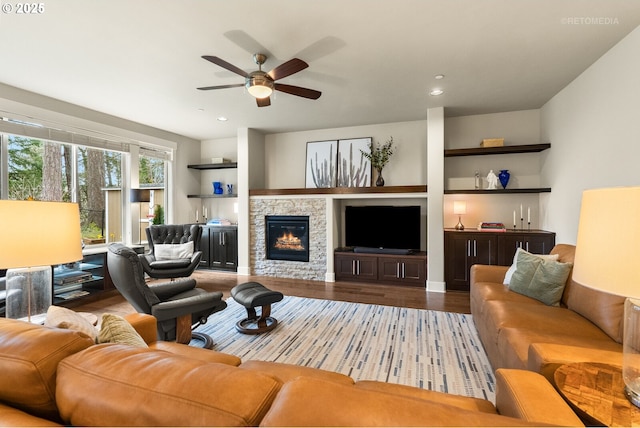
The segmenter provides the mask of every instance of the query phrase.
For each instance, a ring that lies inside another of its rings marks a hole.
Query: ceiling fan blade
[[[222,85],[214,86],[202,87],[196,88],[199,90],[208,90],[223,89],[228,88],[241,87],[246,86],[243,84],[230,84],[226,85]]]
[[[275,83],[274,85],[275,89],[283,92],[302,97],[312,99],[318,99],[321,95],[322,92],[306,88],[290,85]]]
[[[265,107],[270,105],[270,97],[266,97],[264,98],[256,98],[256,100],[258,107]]]
[[[228,70],[244,77],[248,77],[248,73],[241,69],[225,61],[218,57],[205,55],[201,57],[219,66]]]
[[[307,63],[297,58],[294,58],[278,66],[272,70],[267,74],[274,80],[278,80],[298,72],[308,67]]]

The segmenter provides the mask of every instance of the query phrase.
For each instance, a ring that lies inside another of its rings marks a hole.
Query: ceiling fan
[[[202,58],[245,78],[245,83],[203,87],[196,88],[200,90],[212,90],[245,86],[250,94],[256,98],[258,107],[270,106],[270,96],[274,90],[285,92],[293,95],[316,100],[321,96],[321,92],[314,90],[297,86],[275,83],[278,80],[298,72],[308,67],[307,63],[297,58],[294,58],[280,65],[268,72],[264,72],[261,68],[267,59],[266,55],[257,53],[253,55],[254,62],[258,65],[259,70],[249,73],[225,61],[218,57],[205,55]]]

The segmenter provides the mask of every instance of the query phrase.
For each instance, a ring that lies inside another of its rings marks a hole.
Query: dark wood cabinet
[[[416,254],[406,255],[374,254],[368,254],[336,251],[334,257],[334,264],[336,276],[336,280],[377,282],[386,284],[419,286],[426,287],[426,253],[422,252]]]
[[[522,231],[489,232],[474,230],[459,231],[455,230],[445,230],[444,247],[445,251],[445,280],[447,290],[468,291],[470,282],[470,267],[475,264],[511,266],[516,248],[520,247],[532,253],[541,254],[548,254],[555,244],[555,233],[540,230]]]
[[[203,253],[200,263],[201,268],[237,271],[237,255],[238,251],[237,244],[237,228],[234,226],[203,226],[203,231],[200,246]]]
[[[507,233],[498,236],[498,246],[500,250],[498,254],[498,265],[511,266],[517,248],[522,248],[527,251],[536,254],[548,254],[555,244],[555,234],[551,232],[537,231],[539,232],[513,232]]]
[[[447,290],[460,290],[465,291],[469,289],[469,281],[470,267],[474,264],[497,264],[497,258],[498,244],[497,237],[494,233],[480,232],[467,232],[453,233],[445,232],[445,278]]]
[[[377,261],[377,257],[372,255],[361,254],[345,252],[346,253],[335,253],[334,261],[336,277],[337,280],[375,281],[377,280],[378,272]]]

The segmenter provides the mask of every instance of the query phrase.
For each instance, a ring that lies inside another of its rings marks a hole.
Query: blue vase
[[[220,182],[213,182],[214,194],[223,194],[223,190],[222,183]]]
[[[510,178],[510,172],[509,174],[508,170],[501,170],[499,174],[498,175],[499,180],[504,190],[506,188]]]

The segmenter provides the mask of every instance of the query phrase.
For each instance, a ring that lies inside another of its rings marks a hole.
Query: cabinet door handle
[[[477,257],[477,242],[474,238],[474,257]]]
[[[356,260],[352,260],[352,275],[356,275]]]
[[[471,255],[471,241],[469,240],[467,240],[467,256],[470,257]]]
[[[405,264],[403,261],[402,266],[402,277],[404,280],[405,276]]]
[[[396,278],[400,278],[400,263],[396,263]]]
[[[357,269],[357,270],[356,274],[359,275],[360,275],[360,260],[357,260],[357,265],[356,263]]]
[[[527,240],[526,245],[526,251],[529,251],[529,243]]]

